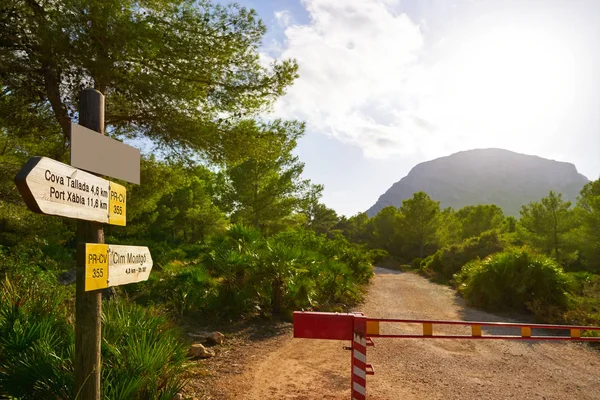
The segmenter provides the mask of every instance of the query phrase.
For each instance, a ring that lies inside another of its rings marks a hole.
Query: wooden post
[[[101,290],[85,292],[85,252],[78,249],[76,275],[76,312],[75,335],[75,398],[83,400],[100,400],[101,356],[101,317],[102,295]],[[85,89],[80,93],[79,108],[79,124],[98,132],[104,135],[104,97],[99,91],[92,89]],[[104,235],[102,223],[78,220],[77,229],[77,243],[104,243]]]

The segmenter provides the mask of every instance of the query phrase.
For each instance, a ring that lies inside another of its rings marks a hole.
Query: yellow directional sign
[[[138,246],[128,246],[86,243],[80,245],[84,247],[85,255],[85,291],[95,290],[137,282],[146,281],[149,277],[153,265],[153,261],[148,247]]]
[[[123,186],[113,182],[110,182],[109,197],[109,223],[114,225],[126,226],[126,188]]]
[[[87,243],[85,246],[85,291],[103,289],[108,287],[108,252],[109,246],[105,244],[93,244]]]

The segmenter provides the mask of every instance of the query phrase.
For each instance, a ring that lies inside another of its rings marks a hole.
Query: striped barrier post
[[[366,386],[367,364],[366,360],[367,349],[366,330],[367,318],[360,314],[355,314],[354,321],[352,347],[351,370],[351,396],[352,400],[366,400]]]

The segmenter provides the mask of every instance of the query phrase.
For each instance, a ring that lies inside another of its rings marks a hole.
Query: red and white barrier
[[[366,400],[366,389],[367,361],[366,357],[367,353],[366,326],[366,317],[359,314],[354,316],[354,328],[352,346],[351,379],[351,389],[352,393],[351,398],[354,400]]]
[[[350,340],[352,345],[349,349],[352,351],[351,362],[351,399],[356,400],[366,400],[366,375],[374,375],[373,367],[367,363],[367,346],[375,346],[371,337],[385,338],[428,339],[515,340],[578,341],[600,341],[600,336],[582,336],[582,331],[600,331],[600,327],[509,323],[464,321],[410,320],[379,318],[367,318],[361,313],[330,313],[308,312],[294,312],[294,338],[330,339],[335,340]],[[421,324],[423,333],[385,334],[380,333],[380,324]],[[434,333],[434,326],[446,325],[471,327],[471,335],[458,335],[438,334]],[[482,327],[494,327],[513,328],[519,333],[515,335],[498,335],[482,332]],[[541,330],[552,330],[569,331],[570,336],[542,335],[532,335],[532,329]]]

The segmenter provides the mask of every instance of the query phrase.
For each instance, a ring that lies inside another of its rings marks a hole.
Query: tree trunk
[[[43,55],[41,60],[41,72],[44,79],[44,86],[48,100],[50,104],[55,117],[61,128],[65,137],[70,139],[70,124],[71,120],[68,115],[66,107],[61,98],[60,88],[61,78],[60,69],[55,59],[53,39],[46,37],[44,41],[41,45],[40,51]],[[44,33],[48,33],[46,15],[45,10],[35,1],[27,1],[27,3],[34,14],[36,21],[39,25],[39,29]]]
[[[283,301],[283,280],[277,278],[272,281],[272,296],[271,301],[272,313],[275,317],[281,315],[281,309]]]

